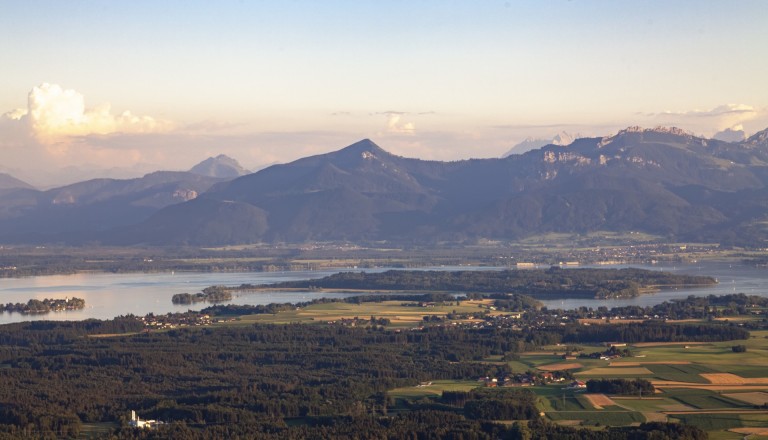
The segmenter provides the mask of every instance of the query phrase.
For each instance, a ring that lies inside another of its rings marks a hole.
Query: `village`
[[[234,322],[237,318],[213,318],[208,314],[199,313],[190,311],[185,313],[170,313],[163,315],[159,315],[149,314],[138,319],[144,323],[145,329],[147,331],[151,330],[183,328],[184,327],[194,327],[209,326],[217,323]]]

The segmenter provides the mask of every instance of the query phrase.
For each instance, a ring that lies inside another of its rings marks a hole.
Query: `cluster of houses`
[[[505,377],[501,380],[494,377],[480,377],[477,382],[483,383],[485,387],[523,387],[539,385],[544,385],[550,383],[562,383],[567,381],[572,376],[565,371],[555,371],[553,372],[547,372],[535,373],[531,372],[521,373]]]
[[[387,318],[378,318],[372,317],[369,319],[355,317],[353,318],[341,318],[334,320],[327,321],[327,324],[332,325],[338,325],[348,327],[385,325],[388,325],[391,321]]]
[[[165,315],[155,315],[151,314],[140,318],[147,330],[156,329],[170,329],[186,327],[201,326],[208,326],[216,323],[233,321],[237,318],[213,318],[209,315],[192,312],[186,313],[178,313],[174,314],[170,313]]]

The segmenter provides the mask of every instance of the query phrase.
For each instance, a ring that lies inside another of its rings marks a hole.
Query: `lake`
[[[209,304],[173,305],[170,298],[177,293],[195,293],[211,285],[237,286],[245,283],[264,284],[285,281],[320,278],[337,272],[362,269],[335,269],[318,271],[227,273],[139,273],[120,274],[91,273],[0,279],[0,303],[25,303],[30,299],[77,297],[85,299],[86,309],[75,311],[55,312],[39,315],[25,315],[17,313],[0,313],[0,324],[34,320],[61,320],[110,319],[116,316],[131,314],[142,316],[150,313],[161,314],[202,309]],[[768,269],[738,264],[705,262],[689,265],[630,265],[633,267],[715,277],[721,282],[715,286],[703,288],[672,289],[628,299],[599,300],[589,299],[572,299],[543,301],[548,308],[572,309],[583,306],[589,307],[634,305],[647,306],[690,295],[741,293],[768,296]],[[351,294],[328,292],[267,292],[238,292],[228,304],[249,305],[307,301],[317,298],[335,298],[351,296]],[[428,268],[434,270],[493,270],[498,268],[462,267]],[[380,268],[367,271],[384,271],[388,268]]]

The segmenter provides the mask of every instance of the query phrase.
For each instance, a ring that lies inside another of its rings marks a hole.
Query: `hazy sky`
[[[728,128],[742,129],[749,135],[768,126],[768,1],[748,1],[404,1],[58,1],[0,1],[2,71],[0,85],[0,170],[41,182],[63,174],[63,167],[123,168],[135,173],[152,169],[185,169],[209,156],[224,153],[253,168],[337,149],[367,136],[390,152],[406,156],[445,160],[499,156],[527,137],[551,137],[562,130],[583,135],[607,135],[629,125],[673,125],[707,136]]]

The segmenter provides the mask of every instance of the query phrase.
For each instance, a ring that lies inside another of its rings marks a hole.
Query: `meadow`
[[[692,424],[708,431],[710,438],[725,440],[743,438],[747,433],[752,440],[768,433],[768,338],[768,331],[753,331],[749,340],[692,344],[646,343],[628,347],[633,356],[608,360],[585,358],[563,360],[564,346],[544,346],[541,351],[523,353],[515,360],[503,361],[499,356],[485,360],[496,365],[504,361],[513,372],[570,370],[578,379],[587,381],[591,378],[645,378],[657,386],[656,394],[649,396],[616,396],[592,395],[555,383],[527,388],[536,393],[539,410],[551,421],[567,426],[611,426],[634,425],[647,421],[666,421]],[[389,394],[399,398],[439,396],[442,387],[478,387],[483,383],[467,382],[460,384],[436,384],[432,387],[394,390]],[[601,345],[580,345],[574,348],[587,353],[606,349]],[[748,350],[743,353],[736,353],[730,348],[736,344],[745,345]]]

